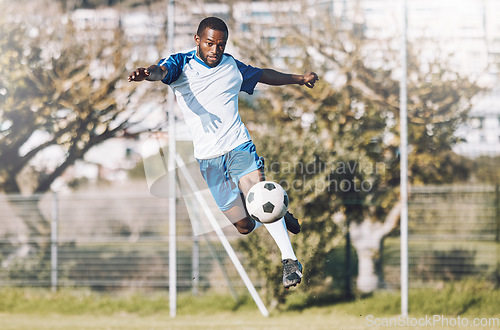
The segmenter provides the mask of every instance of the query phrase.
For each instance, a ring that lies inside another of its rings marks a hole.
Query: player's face
[[[207,28],[201,36],[195,35],[195,39],[197,46],[197,53],[200,58],[210,67],[214,67],[218,65],[222,59],[223,54],[226,46],[227,40],[227,33],[225,32],[214,30]]]

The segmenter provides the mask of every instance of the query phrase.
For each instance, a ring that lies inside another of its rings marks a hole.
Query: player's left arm
[[[263,69],[263,72],[259,82],[269,85],[277,86],[282,85],[296,84],[300,85],[304,85],[309,88],[313,88],[315,83],[320,79],[317,74],[313,72],[310,72],[303,75],[292,74],[282,73],[272,69]]]

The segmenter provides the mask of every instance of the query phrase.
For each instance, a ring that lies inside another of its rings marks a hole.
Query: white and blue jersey
[[[242,144],[251,140],[248,130],[242,122],[238,110],[238,94],[241,90],[251,95],[262,74],[262,69],[246,65],[235,59],[230,54],[224,54],[219,64],[215,67],[208,67],[196,54],[196,50],[186,53],[180,53],[172,55],[167,59],[161,59],[157,65],[167,67],[168,73],[162,81],[173,89],[187,125],[193,140],[194,150],[194,156],[198,159],[211,159],[225,154]]]

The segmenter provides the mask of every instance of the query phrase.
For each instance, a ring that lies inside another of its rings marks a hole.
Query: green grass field
[[[191,329],[283,329],[291,326],[301,329],[380,329],[386,328],[374,326],[375,320],[396,319],[400,311],[400,297],[398,292],[380,292],[365,298],[344,302],[326,294],[321,297],[308,297],[299,291],[293,294],[281,311],[272,311],[271,316],[266,318],[262,316],[251,299],[246,296],[237,301],[231,296],[213,293],[204,294],[198,297],[185,294],[179,294],[177,315],[174,319],[169,316],[168,292],[101,294],[82,289],[64,289],[54,293],[45,289],[19,288],[0,288],[0,329]],[[474,318],[485,318],[500,322],[500,290],[494,289],[489,284],[473,282],[463,282],[453,285],[447,285],[441,289],[415,289],[410,292],[410,317],[415,319],[437,315],[452,318],[467,318],[471,323]],[[476,329],[500,329],[500,324],[490,323],[494,326],[474,327]],[[456,329],[457,326],[443,327],[439,329]]]

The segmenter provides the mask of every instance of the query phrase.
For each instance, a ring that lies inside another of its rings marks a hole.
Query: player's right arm
[[[152,65],[147,68],[139,68],[137,69],[129,75],[128,80],[130,82],[135,81],[139,82],[144,80],[151,81],[158,81],[164,79],[168,72],[167,68],[164,66]]]

